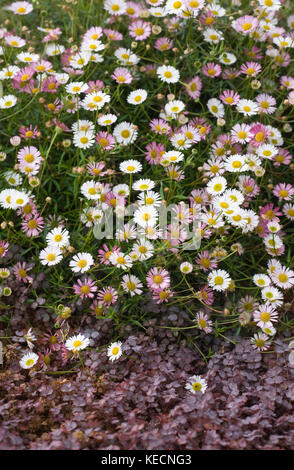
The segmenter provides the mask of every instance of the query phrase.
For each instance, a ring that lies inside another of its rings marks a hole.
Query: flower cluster
[[[1,91],[0,103],[1,139],[0,165],[1,188],[0,293],[4,303],[8,303],[15,280],[30,286],[36,276],[44,272],[49,282],[44,286],[46,305],[64,327],[54,349],[66,359],[79,357],[82,350],[90,346],[89,338],[77,329],[68,337],[71,313],[80,305],[83,313],[110,320],[118,324],[142,324],[139,302],[145,297],[159,304],[178,304],[186,309],[197,334],[224,334],[227,328],[236,327],[236,334],[250,335],[253,348],[263,351],[269,348],[278,331],[293,328],[293,319],[283,314],[294,283],[293,261],[291,255],[291,224],[294,219],[291,142],[294,102],[294,71],[291,65],[294,43],[294,14],[287,15],[283,0],[259,0],[240,13],[240,1],[144,0],[140,1],[110,0],[87,5],[80,23],[67,5],[50,10],[50,18],[43,21],[44,0],[35,3],[18,1],[4,7],[4,26],[0,29]],[[22,368],[31,368],[44,363],[44,355],[30,351],[19,361]],[[106,350],[110,361],[117,359],[123,354],[122,343],[114,338]],[[186,386],[192,392],[206,390],[206,381],[194,374]],[[19,258],[14,264],[10,251],[13,246],[19,247]],[[41,296],[31,288],[32,303]]]

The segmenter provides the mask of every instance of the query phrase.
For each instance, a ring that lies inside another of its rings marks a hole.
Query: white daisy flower
[[[105,0],[104,4],[104,8],[109,14],[117,16],[118,15],[123,15],[126,11],[126,2],[123,0]]]
[[[132,296],[137,295],[135,294],[139,295],[144,291],[141,289],[143,285],[139,279],[135,276],[130,274],[127,274],[122,277],[122,282],[121,284],[122,288]]]
[[[214,195],[222,194],[225,190],[227,186],[227,182],[225,178],[221,176],[216,176],[209,181],[206,189],[209,194]]]
[[[207,103],[207,106],[210,112],[214,116],[218,118],[222,118],[223,117],[225,113],[225,109],[223,104],[219,99],[215,98],[211,98]]]
[[[146,100],[147,96],[148,95],[146,90],[143,89],[140,89],[130,92],[127,98],[127,102],[130,104],[134,105],[138,105],[142,103]]]
[[[133,183],[133,189],[137,191],[145,191],[152,190],[155,186],[155,182],[149,179],[140,179]]]
[[[94,263],[94,259],[90,253],[82,252],[75,255],[70,262],[69,265],[73,272],[78,273],[84,273],[88,271]]]
[[[100,126],[108,126],[112,124],[117,121],[117,116],[116,116],[113,114],[107,114],[100,116],[97,121]]]
[[[112,253],[109,257],[109,261],[115,266],[119,268],[125,269],[133,267],[132,266],[132,260],[129,255],[126,255],[122,252],[118,252],[120,253]]]
[[[138,204],[141,205],[151,206],[158,207],[162,204],[162,200],[160,194],[153,191],[145,191],[147,192],[143,192],[138,195]]]
[[[130,174],[137,173],[141,171],[142,171],[142,165],[139,161],[130,159],[125,161],[120,164],[120,171],[124,172],[122,173]]]
[[[258,114],[259,111],[258,104],[251,100],[241,99],[238,103],[236,107],[238,111],[246,116],[250,116]]]
[[[255,274],[253,277],[253,282],[259,287],[264,288],[262,287],[267,287],[271,284],[271,280],[269,277],[269,276],[262,274]]]
[[[83,93],[89,88],[87,84],[83,82],[72,82],[68,84],[67,84],[65,88],[66,92],[72,95]]]
[[[87,199],[92,200],[97,200],[101,198],[101,193],[99,189],[99,185],[96,181],[92,180],[84,182],[81,187],[81,192]]]
[[[17,98],[13,95],[7,95],[1,98],[0,99],[0,109],[7,109],[13,107],[17,102]]]
[[[110,345],[107,350],[107,354],[109,358],[109,360],[113,361],[118,359],[122,354],[122,344],[119,340],[118,342],[115,342]]]
[[[73,142],[75,146],[79,148],[84,149],[90,148],[94,144],[95,140],[94,134],[90,131],[86,132],[82,131],[78,131],[74,133]]]
[[[178,82],[180,78],[180,74],[178,70],[172,66],[169,66],[163,65],[157,68],[157,74],[161,80],[162,81],[168,83],[176,83]]]
[[[184,110],[185,106],[185,105],[182,101],[178,100],[170,100],[165,106],[165,110],[166,114],[170,116],[175,117]]]
[[[19,362],[20,366],[24,369],[28,369],[33,367],[37,362],[39,359],[39,355],[33,352],[29,352],[23,356]]]
[[[183,274],[187,274],[191,273],[193,269],[193,265],[191,263],[187,262],[182,262],[180,266],[180,270]]]
[[[189,381],[186,384],[185,388],[194,394],[195,394],[200,391],[200,392],[204,394],[207,388],[207,381],[200,376],[199,375],[195,375],[191,377],[190,377]]]
[[[209,273],[208,278],[208,282],[209,286],[213,288],[213,290],[219,291],[223,291],[227,289],[231,283],[231,279],[228,273],[224,270],[213,270]]]
[[[153,227],[156,225],[158,217],[158,213],[154,206],[144,206],[142,205],[135,211],[134,216],[134,222],[145,229],[146,226]]]
[[[55,246],[48,246],[40,252],[39,257],[40,260],[42,265],[46,265],[51,266],[58,264],[62,259],[62,253],[59,247]]]
[[[132,143],[136,140],[138,133],[134,124],[125,121],[115,126],[113,131],[113,135],[118,143],[120,143],[124,145],[127,145]]]
[[[65,345],[67,349],[74,352],[74,353],[84,349],[89,346],[90,341],[89,338],[88,338],[81,334],[78,334],[67,339]]]
[[[56,227],[47,234],[46,239],[47,242],[49,246],[56,246],[60,248],[64,247],[69,245],[69,233],[67,230],[62,227]]]

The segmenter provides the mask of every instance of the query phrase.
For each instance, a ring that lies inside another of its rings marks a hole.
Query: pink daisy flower
[[[40,130],[39,132],[37,126],[34,126],[34,129],[31,123],[29,126],[30,127],[21,126],[20,130],[19,128],[19,133],[20,137],[26,140],[33,139],[40,137]]]
[[[102,249],[99,249],[98,252],[98,258],[100,262],[101,263],[105,265],[110,265],[109,257],[113,253],[117,255],[120,251],[120,248],[116,245],[111,249],[110,250],[106,244],[103,244]]]
[[[150,24],[141,20],[137,20],[137,21],[131,23],[128,29],[129,29],[129,33],[131,37],[132,37],[137,41],[141,41],[146,39],[150,36],[151,32],[151,28]]]
[[[228,68],[230,69],[225,69],[222,74],[222,78],[225,80],[231,80],[235,78],[236,78],[241,75],[241,70],[239,70],[235,68]]]
[[[199,266],[201,270],[205,272],[210,270],[213,269],[217,268],[218,264],[217,260],[213,259],[210,254],[209,251],[205,250],[207,251],[200,252],[196,258],[195,260],[196,262]]]
[[[101,131],[96,134],[96,140],[98,144],[101,148],[103,150],[110,150],[114,148],[115,144],[115,139],[112,134],[108,134],[107,131]]]
[[[259,22],[257,18],[253,16],[249,15],[245,15],[232,22],[232,27],[237,31],[245,35],[249,34],[256,30],[259,24]]]
[[[13,268],[13,272],[17,280],[26,283],[31,283],[33,280],[33,278],[27,274],[33,268],[33,264],[28,264],[25,262],[18,262]]]
[[[250,144],[256,148],[257,148],[261,145],[264,144],[269,136],[269,132],[267,128],[263,124],[259,123],[253,123],[250,127],[250,133],[251,137]]]
[[[212,289],[207,285],[201,288],[200,289],[198,293],[199,295],[199,299],[207,305],[212,305],[214,301],[214,294],[213,289]]]
[[[273,190],[273,194],[278,197],[280,201],[290,201],[292,197],[294,194],[294,189],[292,185],[290,184],[282,183],[280,183],[276,185]]]
[[[156,165],[160,163],[162,155],[165,153],[165,148],[164,144],[158,144],[154,141],[152,142],[146,146],[146,150],[145,155],[146,155],[146,159],[150,164],[154,164]]]
[[[43,82],[41,91],[45,92],[56,93],[58,88],[60,85],[60,84],[56,79],[54,76],[49,76],[51,77],[45,78],[47,79]]]
[[[5,257],[6,254],[8,250],[9,246],[9,242],[7,242],[4,240],[0,240],[0,256],[1,258]]]
[[[112,41],[121,41],[123,39],[123,35],[119,32],[115,30],[107,28],[103,30],[104,33],[107,37],[109,39]]]
[[[199,311],[196,315],[196,319],[194,320],[198,328],[206,333],[210,333],[212,330],[211,325],[212,327],[213,323],[211,320],[210,321],[208,315],[203,312],[204,311]]]
[[[201,70],[204,75],[211,78],[215,78],[217,77],[221,74],[222,70],[220,65],[210,62],[209,62],[203,66],[202,70]]]
[[[100,91],[103,89],[104,84],[101,80],[98,80],[94,81],[90,81],[88,82],[88,86],[89,88],[84,92],[87,93],[92,93]]]
[[[170,298],[173,297],[174,293],[169,289],[154,291],[152,297],[153,300],[156,300],[156,303],[159,304],[166,302],[167,303]]]
[[[97,286],[95,285],[95,281],[94,281],[89,277],[85,277],[87,278],[79,279],[78,278],[77,283],[74,284],[73,287],[75,295],[79,295],[81,299],[86,298],[93,298],[94,296],[94,292],[98,291],[97,290]]]
[[[172,132],[172,130],[170,126],[167,122],[162,119],[153,119],[149,124],[150,127],[152,131],[153,131],[157,134],[162,135],[170,135]]]
[[[246,62],[246,64],[242,64],[240,69],[242,73],[246,75],[251,77],[255,77],[257,74],[261,72],[262,68],[260,64],[256,62]]]
[[[282,215],[282,212],[281,212],[279,207],[274,207],[274,205],[273,203],[269,203],[262,207],[260,211],[260,216],[266,220],[272,220],[277,217]]]
[[[106,173],[102,171],[105,167],[105,162],[90,162],[87,166],[87,170],[90,175],[95,177],[100,176],[102,176]]]
[[[273,160],[274,162],[274,166],[280,166],[281,164],[288,165],[291,163],[292,157],[288,150],[281,148],[278,149],[278,154],[274,156]]]
[[[263,52],[262,54],[261,49],[255,46],[254,46],[249,50],[250,49],[245,49],[245,51],[244,51],[248,58],[253,59],[258,60],[263,58]]]
[[[162,37],[162,38],[157,39],[154,44],[155,49],[162,51],[170,50],[173,46],[173,41],[170,39],[166,37]]]
[[[112,75],[111,76],[117,83],[122,84],[129,84],[132,82],[133,78],[133,77],[127,68],[119,67],[114,70]]]
[[[115,289],[110,286],[107,287],[102,289],[98,291],[97,296],[97,300],[105,306],[105,305],[109,306],[115,303],[116,302],[118,297],[117,292]]]
[[[201,77],[195,76],[191,79],[188,79],[184,80],[185,84],[186,84],[185,88],[185,92],[192,98],[194,99],[198,99],[201,93],[202,86],[202,82],[200,78]]]
[[[32,218],[28,218],[22,221],[21,228],[24,233],[29,237],[35,237],[39,235],[42,231],[44,227],[44,219],[37,213],[38,214],[34,214]]]
[[[219,97],[220,99],[224,104],[232,106],[237,104],[238,103],[240,99],[240,95],[232,90],[224,90],[220,96]]]
[[[276,101],[274,97],[268,94],[259,94],[255,99],[256,103],[258,104],[259,110],[260,111],[265,114],[273,114],[276,110]]]
[[[150,290],[155,290],[155,291],[167,289],[170,287],[170,277],[168,271],[161,267],[154,267],[149,270],[146,277],[147,286],[148,286]]]

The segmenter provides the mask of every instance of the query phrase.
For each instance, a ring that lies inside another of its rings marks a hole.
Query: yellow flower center
[[[135,34],[138,36],[140,36],[144,34],[144,29],[142,28],[138,28],[135,30]]]
[[[224,279],[220,276],[216,276],[215,280],[214,278],[214,283],[217,285],[222,285],[224,281]]]
[[[83,259],[81,260],[79,260],[77,264],[79,268],[82,268],[86,267],[87,263],[87,261]]]
[[[283,197],[287,197],[288,195],[288,191],[286,190],[281,190],[279,193],[280,196]]]
[[[161,284],[163,280],[163,277],[160,275],[155,275],[153,279],[153,281],[157,284]]]
[[[90,291],[90,287],[87,285],[85,285],[81,287],[81,292],[84,294],[88,294]]]
[[[195,392],[199,391],[203,388],[202,387],[201,383],[197,382],[196,382],[192,384],[192,387]]]
[[[117,355],[119,351],[119,349],[117,346],[113,348],[112,351],[112,355]]]
[[[83,343],[79,340],[75,340],[73,344],[74,348],[77,348],[81,346],[82,344]]]
[[[121,136],[124,138],[128,138],[130,135],[130,131],[127,129],[126,129],[121,132]]]
[[[279,281],[283,283],[288,281],[288,276],[284,273],[282,273],[278,275],[278,277]]]
[[[113,297],[111,293],[108,293],[104,295],[104,298],[105,302],[109,302],[111,301]]]
[[[56,259],[56,255],[53,253],[49,253],[47,256],[47,261],[51,262],[55,260]]]
[[[248,22],[246,24],[245,22],[242,26],[242,27],[244,31],[248,31],[250,28],[251,30],[252,24]]]

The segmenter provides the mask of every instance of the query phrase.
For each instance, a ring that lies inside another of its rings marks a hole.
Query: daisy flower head
[[[48,246],[40,252],[39,257],[42,265],[46,265],[50,266],[58,264],[62,259],[62,253],[59,247],[55,246]]]
[[[128,145],[132,143],[136,140],[138,133],[136,126],[134,124],[124,121],[116,126],[113,131],[113,134],[117,142],[123,145]]]
[[[209,319],[208,315],[201,311],[196,314],[195,322],[198,328],[206,333],[208,333],[212,332],[212,328],[213,322],[210,320]]]
[[[91,267],[94,263],[94,260],[91,254],[89,253],[82,252],[75,255],[70,262],[69,265],[73,272],[78,273],[80,272],[83,273],[87,272]]]
[[[237,105],[237,109],[240,113],[245,115],[246,116],[250,116],[258,114],[259,110],[257,103],[253,102],[255,101],[244,99],[240,99],[239,103]]]
[[[195,394],[198,392],[200,392],[204,394],[207,388],[207,381],[200,376],[199,375],[195,375],[191,377],[190,377],[188,382],[186,383],[185,388],[194,394]]]
[[[163,65],[157,68],[157,74],[161,81],[168,83],[176,83],[178,82],[180,78],[180,74],[178,70],[172,66],[169,66]]]
[[[193,269],[193,265],[191,263],[187,262],[182,262],[180,266],[180,270],[183,274],[187,274],[191,273]]]
[[[19,362],[20,366],[24,369],[29,369],[31,368],[38,362],[39,358],[38,354],[37,354],[33,352],[29,352],[23,356]]]
[[[283,266],[279,266],[273,273],[271,277],[274,284],[283,289],[291,289],[294,284],[294,271],[289,269],[289,268]]]
[[[30,3],[26,1],[18,1],[11,3],[9,6],[3,7],[7,10],[12,11],[14,14],[19,15],[26,15],[33,11],[33,5]]]
[[[91,130],[87,132],[83,131],[78,131],[74,133],[73,142],[75,146],[82,149],[86,149],[92,147],[95,141],[95,139],[94,135]]]
[[[139,226],[144,228],[147,227],[153,227],[156,225],[158,217],[158,213],[155,207],[150,205],[140,205],[134,214],[134,222],[139,225]]]
[[[266,287],[267,287],[271,284],[271,280],[268,275],[262,274],[256,274],[253,276],[253,280],[254,284],[261,288]]]
[[[151,32],[151,28],[150,24],[141,20],[137,20],[137,21],[132,22],[129,27],[129,35],[137,41],[141,41],[146,39],[150,36]]]
[[[256,333],[258,334],[254,334],[254,336],[250,340],[253,345],[254,348],[260,350],[260,351],[264,351],[268,349],[270,347],[269,338],[270,337],[263,333]]]
[[[116,68],[111,76],[118,84],[129,84],[132,82],[133,78],[133,77],[127,68],[117,67],[119,68]]]
[[[259,157],[266,159],[273,160],[273,159],[278,153],[278,148],[271,144],[264,144],[260,146],[259,146],[257,150],[257,153]]]
[[[60,248],[64,247],[69,245],[69,233],[67,230],[60,226],[55,228],[48,233],[46,237],[46,240],[49,246],[57,246]]]
[[[131,92],[129,94],[127,98],[128,103],[134,105],[138,105],[142,103],[146,100],[147,96],[147,91],[143,89],[139,89]]]
[[[129,255],[125,255],[123,252],[119,251],[120,252],[114,252],[109,255],[109,261],[115,266],[124,270],[125,270],[132,267],[132,260],[130,256]]]
[[[278,319],[278,314],[273,305],[272,305],[268,302],[264,303],[266,304],[260,305],[258,309],[254,311],[253,320],[258,324],[256,325],[262,328],[266,327],[270,327],[272,326],[272,322],[276,322]]]
[[[122,277],[122,281],[121,285],[124,290],[132,296],[137,295],[135,294],[139,295],[144,291],[141,289],[143,285],[139,279],[135,276],[130,274],[127,274]]]
[[[97,287],[95,281],[93,281],[89,276],[88,278],[78,279],[76,284],[73,285],[73,287],[75,295],[79,295],[81,299],[88,298],[92,298],[94,297],[94,293],[97,291]]]
[[[217,177],[212,178],[207,185],[206,190],[208,193],[215,196],[216,195],[222,194],[226,189],[227,185],[227,181],[224,177],[220,176],[215,176]]]
[[[17,98],[13,95],[6,95],[1,98],[0,99],[0,109],[8,109],[16,105],[17,101]]]
[[[212,98],[208,100],[207,105],[207,106],[209,110],[212,115],[218,118],[222,118],[224,116],[225,112],[224,106],[222,102],[218,99],[216,98]]]
[[[140,179],[133,183],[133,189],[137,191],[147,191],[152,190],[155,186],[155,182],[149,179]]]
[[[232,22],[232,27],[237,31],[245,35],[251,33],[257,29],[259,23],[257,18],[253,16],[249,15],[245,15]]]
[[[99,116],[97,121],[100,126],[108,126],[116,122],[117,120],[117,116],[113,114],[106,114],[101,116]]]
[[[137,173],[141,171],[142,171],[142,165],[139,161],[130,159],[125,161],[120,164],[120,171],[124,172],[122,173],[130,174]]]
[[[103,5],[105,10],[111,15],[116,15],[114,16],[121,15],[122,15],[126,13],[126,2],[123,0],[105,0]]]
[[[88,86],[86,83],[82,82],[72,82],[68,84],[67,84],[65,88],[66,92],[72,95],[78,95],[82,93],[85,93],[88,88]]]
[[[208,278],[208,282],[209,286],[213,288],[213,290],[219,291],[223,291],[227,289],[231,283],[231,279],[228,273],[224,270],[214,270],[209,273]]]
[[[84,349],[89,346],[90,340],[85,336],[81,334],[78,334],[67,339],[65,346],[66,348],[74,353],[76,353]]]
[[[273,305],[277,307],[281,306],[283,303],[283,295],[277,288],[270,286],[262,289],[261,294],[263,300],[269,302]]]
[[[146,277],[146,280],[148,288],[154,291],[162,290],[167,289],[170,287],[170,277],[168,271],[163,268],[159,267],[154,267],[149,270]]]
[[[122,354],[123,350],[122,346],[122,342],[118,341],[119,342],[115,342],[110,345],[107,350],[107,355],[110,361],[112,361],[112,362],[118,359]]]

